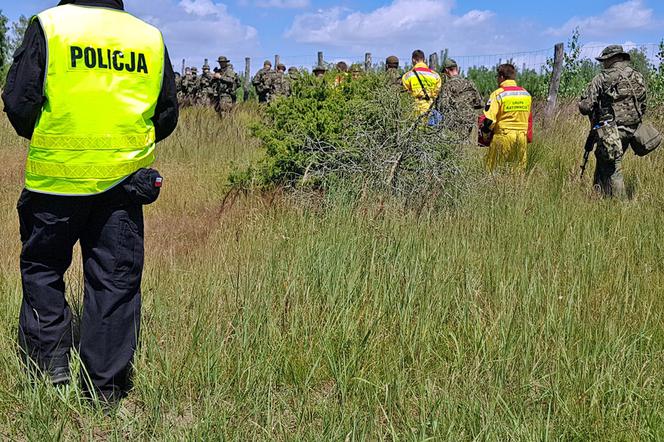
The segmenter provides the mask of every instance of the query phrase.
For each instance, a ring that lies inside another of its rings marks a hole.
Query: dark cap
[[[217,61],[219,62],[217,63],[229,63],[230,61],[227,57],[223,56],[219,56]]]
[[[284,64],[280,63],[277,66],[277,70],[281,70],[285,71],[286,70],[286,66]]]
[[[397,56],[391,55],[393,56],[388,56],[386,59],[386,65],[391,66],[398,66],[399,64],[399,59]]]
[[[627,60],[631,60],[630,54],[624,51],[623,47],[620,45],[610,45],[603,50],[599,57],[596,58],[597,61],[605,61],[614,57],[619,56],[624,56]]]

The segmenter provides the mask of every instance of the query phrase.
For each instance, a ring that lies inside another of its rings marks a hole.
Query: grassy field
[[[167,179],[161,200],[147,209],[147,256],[144,289],[142,343],[136,359],[136,388],[115,417],[107,417],[84,402],[77,388],[62,390],[30,384],[19,366],[15,341],[20,294],[18,221],[15,211],[26,144],[15,137],[5,117],[0,118],[0,294],[0,438],[12,440],[490,440],[592,440],[609,441],[664,440],[664,154],[657,152],[645,160],[630,156],[625,165],[632,201],[621,203],[596,199],[590,191],[590,173],[582,183],[576,179],[587,123],[567,114],[539,134],[533,148],[533,169],[527,178],[479,178],[456,208],[443,213],[417,213],[369,201],[351,203],[333,195],[318,205],[304,205],[282,195],[240,195],[223,203],[225,179],[233,164],[242,165],[261,154],[246,128],[257,114],[250,105],[221,123],[210,112],[186,111],[176,135],[160,146],[158,167]],[[68,276],[71,303],[81,304],[81,275],[77,266]],[[469,161],[479,164],[479,151],[471,153]]]

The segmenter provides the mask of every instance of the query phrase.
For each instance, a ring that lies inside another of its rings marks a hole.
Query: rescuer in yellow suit
[[[508,164],[516,171],[525,171],[527,163],[527,146],[532,140],[533,131],[531,107],[532,101],[531,95],[523,88],[518,86],[516,80],[516,68],[509,63],[498,66],[497,77],[499,88],[492,93],[486,105],[480,129],[484,139],[490,142],[485,161],[487,170],[493,172],[497,167]]]
[[[439,94],[442,86],[442,81],[440,75],[426,65],[424,52],[420,50],[415,50],[412,54],[412,58],[413,68],[402,77],[402,84],[415,100],[416,109],[418,114],[422,115],[429,111]]]
[[[83,390],[92,398],[99,398],[105,406],[115,406],[131,389],[131,366],[138,340],[141,304],[140,290],[144,255],[143,206],[157,199],[163,178],[149,166],[155,161],[155,144],[170,135],[177,125],[178,113],[174,74],[160,31],[124,11],[123,0],[63,0],[60,4],[33,17],[8,74],[8,86],[3,95],[5,111],[18,134],[30,140],[25,171],[25,187],[17,204],[22,245],[20,264],[23,288],[23,299],[19,320],[19,341],[27,367],[47,376],[55,386],[70,382],[69,362],[73,331],[71,310],[65,298],[64,274],[72,262],[72,247],[80,241],[85,281],[79,348],[83,367]]]

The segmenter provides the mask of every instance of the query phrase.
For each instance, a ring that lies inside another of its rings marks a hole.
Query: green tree
[[[23,15],[21,15],[18,20],[12,23],[7,37],[8,43],[8,50],[10,55],[14,53],[18,49],[22,42],[26,31],[30,21],[28,18]]]
[[[3,13],[0,9],[0,69],[4,68],[7,65],[9,56],[8,45],[8,29],[7,27],[8,19]]]

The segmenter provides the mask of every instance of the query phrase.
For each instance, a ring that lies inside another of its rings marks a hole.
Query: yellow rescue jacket
[[[500,84],[500,88],[493,92],[490,97],[485,108],[484,114],[486,118],[492,121],[491,129],[494,134],[515,131],[521,131],[527,133],[529,141],[532,139],[532,115],[531,111],[532,101],[531,95],[523,88],[519,87],[515,80],[507,80]]]
[[[423,114],[427,112],[439,94],[442,86],[442,81],[440,75],[436,72],[432,70],[424,63],[418,63],[408,72],[402,78],[402,82],[404,87],[416,101],[416,106],[418,113]],[[427,92],[425,95],[424,90]]]
[[[47,61],[44,89],[45,101],[31,140],[26,167],[26,189],[36,192],[65,195],[91,195],[106,191],[139,169],[154,163],[155,132],[152,120],[163,80],[165,51],[162,35],[159,30],[125,12],[103,8],[66,5],[46,10],[36,16],[44,32],[47,44]]]

